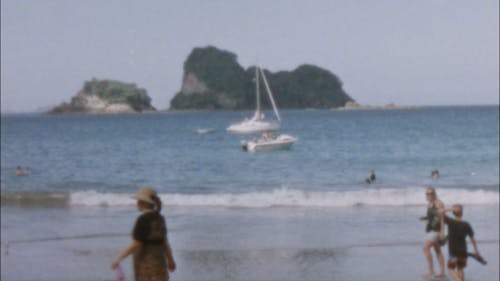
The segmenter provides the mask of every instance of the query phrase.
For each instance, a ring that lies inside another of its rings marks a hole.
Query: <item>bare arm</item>
[[[445,209],[440,209],[439,213],[440,219],[440,238],[444,238],[445,236]]]
[[[428,220],[428,218],[427,214],[425,215],[420,217],[419,220],[423,221],[424,220]]]
[[[445,206],[443,202],[441,200],[437,200],[436,203],[436,207],[437,207],[439,211],[444,210],[445,210]]]
[[[475,252],[475,254],[479,256],[480,255],[478,247],[475,239],[474,236],[470,236],[471,241]]]
[[[171,272],[175,271],[176,267],[176,264],[173,256],[172,251],[168,238],[165,238],[165,251],[167,259],[167,267],[170,272]]]
[[[131,254],[135,252],[141,248],[142,247],[142,243],[136,240],[132,240],[130,244],[121,252],[118,254],[112,263],[111,267],[114,269],[117,267],[121,260],[122,260]]]

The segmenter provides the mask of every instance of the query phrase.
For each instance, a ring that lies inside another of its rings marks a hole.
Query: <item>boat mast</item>
[[[257,65],[255,71],[255,75],[256,93],[256,103],[257,107],[256,108],[256,112],[259,119],[260,117],[260,94],[259,87],[260,89],[259,77],[258,70],[261,68],[258,66]]]
[[[279,122],[281,122],[281,119],[276,106],[272,93],[269,86],[265,75],[262,69],[260,69],[261,74],[263,78],[264,82],[265,85],[269,96],[273,107],[274,112]]]

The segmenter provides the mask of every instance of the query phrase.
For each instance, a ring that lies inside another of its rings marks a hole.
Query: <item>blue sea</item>
[[[138,214],[131,196],[142,185],[155,187],[160,194],[178,267],[171,280],[423,280],[426,264],[420,245],[425,236],[424,223],[417,219],[426,212],[425,188],[432,185],[446,205],[461,203],[465,205],[465,218],[474,228],[481,252],[488,261],[487,267],[470,260],[466,272],[467,280],[499,280],[499,106],[452,106],[447,107],[425,107],[403,110],[281,110],[283,122],[280,132],[297,137],[298,141],[288,150],[251,153],[242,150],[240,142],[255,136],[228,133],[225,127],[252,115],[251,111],[219,112],[175,112],[132,115],[64,115],[8,114],[1,117],[1,217],[2,263],[1,280],[114,280],[114,273],[109,267],[113,258],[130,241],[130,231]],[[132,276],[131,257],[122,263],[129,281]],[[16,176],[16,166],[29,167],[31,172],[26,176]],[[374,169],[378,179],[369,185],[364,181]],[[433,180],[430,175],[437,168],[441,177]],[[197,129],[213,129],[209,134],[198,134]]]

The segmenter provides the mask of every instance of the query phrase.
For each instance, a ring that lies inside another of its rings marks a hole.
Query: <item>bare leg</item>
[[[450,267],[449,272],[449,273],[455,281],[462,281],[462,279],[460,279],[460,277],[457,271],[454,270],[456,269],[451,269]]]
[[[461,278],[458,280],[463,281],[465,280],[464,272],[464,269],[462,268],[461,268],[457,270],[459,278]]]
[[[431,241],[426,241],[423,246],[423,251],[425,256],[427,260],[428,266],[428,271],[425,275],[430,277],[434,275],[433,262],[432,255],[430,250],[433,244],[433,242]]]
[[[434,244],[434,247],[436,254],[439,266],[440,272],[439,277],[444,277],[445,275],[444,262],[444,258],[441,250],[441,246],[437,244]]]

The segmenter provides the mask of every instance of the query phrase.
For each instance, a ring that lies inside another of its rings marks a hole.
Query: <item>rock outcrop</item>
[[[129,84],[117,81],[109,80],[100,80],[94,79],[84,83],[83,89],[81,90],[72,98],[70,103],[64,103],[49,110],[48,114],[73,113],[96,114],[140,113],[138,112],[157,111],[151,105],[151,100],[144,89],[138,87],[134,84]]]
[[[256,105],[254,75],[255,77],[255,67],[250,67],[246,70],[238,64],[236,54],[210,46],[203,48],[195,48],[188,57],[184,64],[183,82],[180,90],[171,101],[169,110],[223,110],[254,109]],[[264,70],[278,107],[283,108],[333,108],[342,107],[348,102],[355,102],[342,88],[342,83],[338,77],[329,71],[313,65],[305,65],[298,66],[294,71],[282,71],[275,73]],[[271,104],[268,98],[263,94],[261,101],[263,108],[270,108]]]

